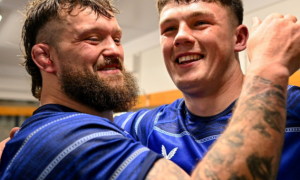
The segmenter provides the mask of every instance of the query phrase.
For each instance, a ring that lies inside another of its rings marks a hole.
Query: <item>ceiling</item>
[[[20,38],[22,22],[22,16],[20,11],[27,4],[28,0],[0,0],[0,15],[2,16],[2,20],[0,23],[0,100],[6,99],[19,100],[33,100],[29,92],[29,84],[30,84],[23,67],[18,64],[22,62],[22,54],[20,50]],[[158,15],[155,6],[155,0],[115,0],[115,4],[121,12],[121,14],[116,16],[123,31],[123,36],[122,40],[123,44],[131,41],[142,36],[157,30],[158,25]],[[244,0],[245,14],[283,0]]]

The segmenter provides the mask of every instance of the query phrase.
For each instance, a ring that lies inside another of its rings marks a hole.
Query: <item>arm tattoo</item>
[[[239,132],[233,131],[235,132],[231,132],[225,135],[224,138],[222,138],[223,143],[229,145],[227,146],[235,147],[239,147],[243,146],[244,142],[244,137],[242,133],[240,132]]]
[[[220,179],[217,174],[218,173],[213,172],[213,171],[206,168],[204,171],[207,178],[211,179],[212,180],[220,180]]]
[[[266,130],[266,126],[265,126],[261,123],[260,123],[256,125],[252,128],[257,131],[265,137],[270,138],[271,136]]]
[[[214,164],[223,164],[225,160],[225,158],[221,152],[217,150],[212,150],[211,153],[210,153],[207,155],[209,160]]]
[[[229,179],[227,180],[248,180],[244,175],[240,176],[237,175],[233,173]]]
[[[286,93],[285,82],[274,79],[274,82],[279,82],[283,84],[276,84],[269,80],[258,76],[246,76],[242,92],[236,104],[235,110],[230,121],[229,127],[225,130],[223,135],[217,140],[194,172],[193,177],[197,178],[201,177],[212,180],[226,179],[231,180],[249,180],[247,179],[261,180],[276,179],[278,169],[281,155],[281,151],[284,134],[286,111]]]
[[[269,158],[263,157],[259,157],[258,154],[253,154],[247,158],[247,163],[250,171],[254,180],[258,179],[259,180],[264,180],[271,179],[272,175],[272,163],[273,157]]]

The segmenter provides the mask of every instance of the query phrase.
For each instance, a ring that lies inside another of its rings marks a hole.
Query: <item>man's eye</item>
[[[99,44],[99,40],[100,42],[99,38],[95,37],[88,37],[90,38],[86,38],[84,41],[91,44],[96,44],[94,45]]]
[[[120,44],[121,43],[121,39],[116,38],[115,40],[114,38],[114,42],[117,44]]]
[[[201,21],[197,21],[195,24],[195,26],[199,26],[202,25],[207,24],[207,22]]]
[[[96,42],[94,41],[99,41],[99,39],[97,38],[89,38],[86,40],[91,41]]]
[[[168,27],[170,28],[166,28],[163,32],[165,33],[176,30],[176,28],[174,27]]]

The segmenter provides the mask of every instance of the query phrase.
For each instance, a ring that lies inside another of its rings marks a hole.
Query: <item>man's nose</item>
[[[104,46],[105,46],[103,53],[104,56],[109,57],[109,56],[112,57],[118,57],[122,56],[122,50],[121,52],[122,47],[121,45],[117,45],[115,41],[111,38],[107,39]]]
[[[174,40],[174,46],[187,45],[191,45],[195,43],[195,38],[194,38],[192,29],[187,25],[186,24],[182,24],[182,26],[181,24],[178,30],[178,32]]]

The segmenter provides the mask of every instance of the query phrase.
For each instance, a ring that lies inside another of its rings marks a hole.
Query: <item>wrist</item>
[[[276,84],[278,83],[283,85],[288,84],[289,75],[290,75],[288,68],[281,64],[272,62],[273,63],[251,63],[251,64],[246,74],[246,76],[259,76],[269,80]]]

